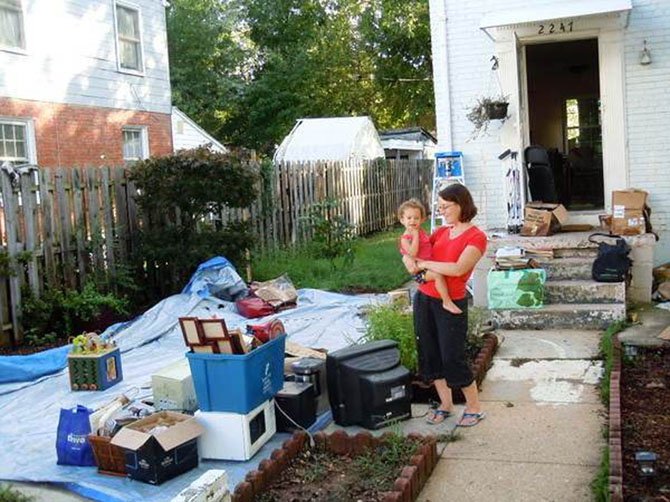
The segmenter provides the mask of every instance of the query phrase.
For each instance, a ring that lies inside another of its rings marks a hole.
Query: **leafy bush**
[[[139,259],[150,275],[160,279],[163,294],[180,290],[199,263],[216,255],[223,255],[240,267],[245,263],[245,251],[252,245],[249,225],[242,223],[223,224],[220,216],[224,207],[239,208],[249,207],[257,195],[258,168],[239,155],[213,152],[203,146],[194,150],[183,151],[171,156],[153,158],[136,163],[131,169],[131,177],[138,189],[137,201],[144,223],[141,229]]]
[[[88,322],[93,321],[106,309],[118,314],[127,314],[128,302],[126,298],[103,292],[93,282],[89,281],[84,286],[81,291],[75,290],[46,289],[40,297],[36,297],[28,288],[24,289],[22,302],[24,335],[26,340],[30,345],[39,346],[49,344],[78,334]]]
[[[316,204],[310,208],[309,215],[303,219],[313,234],[313,238],[310,247],[315,258],[325,258],[329,260],[333,269],[337,267],[337,259],[342,258],[345,266],[353,263],[354,257],[354,226],[343,217],[337,214],[338,202],[332,198]]]

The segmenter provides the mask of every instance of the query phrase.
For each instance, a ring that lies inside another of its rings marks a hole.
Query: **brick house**
[[[670,153],[668,126],[670,103],[666,97],[670,73],[670,6],[666,0],[538,0],[531,2],[524,0],[430,0],[432,48],[438,143],[438,151],[463,151],[467,182],[480,209],[479,223],[486,228],[505,228],[507,215],[504,178],[508,165],[497,157],[508,148],[521,154],[528,145],[543,145],[550,154],[556,189],[570,213],[570,223],[598,223],[598,215],[611,212],[611,191],[634,186],[648,191],[654,229],[661,238],[652,251],[654,265],[670,261],[670,182],[666,166]],[[465,117],[480,96],[501,94],[509,99],[508,118],[503,122],[492,123],[487,132],[471,140],[473,124]]]
[[[0,0],[0,159],[46,166],[109,165],[172,152],[171,102],[164,1],[157,0]]]

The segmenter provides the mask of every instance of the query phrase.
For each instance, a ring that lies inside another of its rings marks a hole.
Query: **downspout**
[[[447,31],[447,0],[429,0],[431,32],[431,41],[434,91],[436,124],[438,142],[437,151],[452,151],[451,91],[450,87],[449,74],[448,42]],[[439,89],[446,89],[446,99],[441,99]]]

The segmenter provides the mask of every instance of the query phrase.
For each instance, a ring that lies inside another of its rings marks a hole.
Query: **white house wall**
[[[115,38],[114,0],[23,0],[26,41],[26,53],[0,51],[0,96],[36,101],[171,113],[171,104],[165,20],[165,8],[162,0],[134,0],[126,3],[140,9],[144,67],[144,76],[118,72]]]
[[[670,84],[670,0],[634,0],[628,28],[625,33],[625,70],[627,113],[629,169],[629,185],[647,190],[650,194],[649,204],[652,209],[652,221],[654,229],[661,238],[655,249],[655,264],[670,262],[670,170],[668,166],[670,162],[670,104],[668,88]],[[639,64],[640,54],[645,38],[652,57],[652,64],[645,66]]]
[[[210,145],[211,150],[219,152],[225,152],[226,148],[214,138],[198,126],[182,112],[177,109],[173,109],[171,120],[172,126],[173,147],[175,151],[186,149],[191,149],[206,145]]]
[[[435,93],[436,101],[438,146],[463,151],[466,183],[471,189],[481,213],[476,222],[487,228],[504,227],[506,223],[504,188],[504,165],[496,157],[511,145],[505,144],[495,126],[486,135],[471,141],[472,125],[465,116],[480,95],[500,92],[491,78],[491,57],[495,52],[495,43],[478,28],[484,15],[492,11],[526,9],[530,3],[526,0],[430,0],[431,16],[439,16],[446,8],[446,22],[432,18]],[[622,148],[626,168],[617,185],[638,187],[649,191],[653,226],[662,239],[655,251],[655,263],[670,262],[670,177],[667,173],[670,156],[670,101],[666,98],[670,72],[670,0],[634,0],[628,26],[622,30],[625,56],[624,80],[625,123],[621,126],[627,128],[628,149]],[[652,64],[644,67],[638,63],[645,38],[652,55]],[[560,0],[536,0],[531,5],[561,4]],[[508,130],[516,126],[517,117],[513,116],[503,127]],[[444,59],[448,59],[448,71],[438,68]]]

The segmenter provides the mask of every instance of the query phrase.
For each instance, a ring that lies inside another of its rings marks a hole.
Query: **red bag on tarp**
[[[270,315],[275,313],[275,309],[271,304],[260,298],[252,295],[236,300],[235,303],[239,314],[247,318],[256,318]]]

